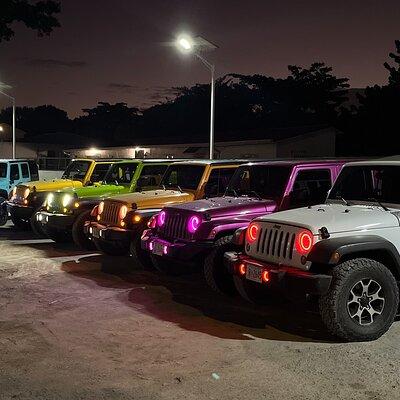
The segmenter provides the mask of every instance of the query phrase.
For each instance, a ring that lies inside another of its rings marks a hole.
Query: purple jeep
[[[143,232],[141,245],[143,249],[150,252],[153,264],[158,270],[167,273],[176,273],[189,266],[204,264],[204,273],[208,284],[217,291],[231,294],[234,289],[232,275],[228,275],[223,266],[223,253],[233,249],[231,239],[236,229],[246,227],[256,217],[283,210],[317,204],[324,201],[327,194],[345,161],[332,160],[316,161],[267,161],[244,164],[237,169],[231,180],[223,197],[200,200],[178,205],[166,207],[149,221],[149,229]]]

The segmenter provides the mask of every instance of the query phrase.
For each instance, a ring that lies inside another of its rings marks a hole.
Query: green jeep
[[[37,212],[35,217],[37,222],[48,237],[56,242],[66,242],[72,240],[80,247],[87,249],[93,249],[92,242],[84,235],[83,226],[85,222],[92,219],[91,214],[93,207],[100,203],[103,199],[114,195],[140,191],[144,189],[152,189],[158,186],[164,173],[171,161],[170,160],[131,160],[118,162],[111,166],[103,181],[92,186],[76,188],[69,188],[49,193],[41,211]]]

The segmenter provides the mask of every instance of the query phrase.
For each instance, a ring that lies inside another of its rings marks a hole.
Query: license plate
[[[93,226],[92,232],[92,236],[95,238],[99,239],[100,237],[100,230],[94,227]]]
[[[154,254],[160,256],[162,256],[164,253],[164,245],[162,243],[158,242],[154,242],[153,253]]]
[[[262,268],[248,264],[247,263],[246,274],[246,279],[250,280],[255,282],[262,283],[262,272],[263,272]]]

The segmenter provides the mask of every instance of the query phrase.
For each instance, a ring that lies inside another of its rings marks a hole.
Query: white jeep
[[[325,204],[280,212],[253,220],[246,230],[238,230],[234,236],[233,242],[244,247],[244,253],[232,252],[225,253],[225,264],[234,276],[237,289],[248,300],[258,300],[268,295],[273,288],[282,290],[291,296],[295,294],[318,296],[320,313],[323,321],[332,334],[349,341],[360,341],[377,339],[388,330],[398,312],[400,271],[400,161],[381,160],[346,164],[329,194]]]

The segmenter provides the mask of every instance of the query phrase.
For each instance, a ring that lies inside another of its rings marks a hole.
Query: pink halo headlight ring
[[[163,226],[165,222],[166,218],[166,213],[165,211],[161,211],[159,215],[158,216],[158,224],[159,226]]]
[[[200,218],[197,216],[191,216],[188,222],[188,230],[191,234],[192,233],[196,232],[200,225]]]

